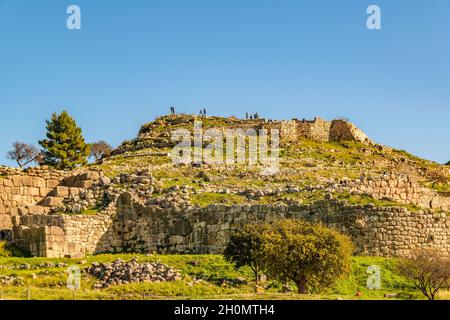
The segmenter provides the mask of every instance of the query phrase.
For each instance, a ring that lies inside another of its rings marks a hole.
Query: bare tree
[[[35,162],[39,162],[40,153],[38,149],[34,146],[30,144],[28,144],[21,142],[17,141],[13,143],[12,148],[7,154],[8,159],[16,161],[20,168],[23,168],[29,164]]]
[[[112,147],[106,142],[102,140],[101,141],[95,142],[90,144],[90,157],[91,157],[95,159],[95,161],[99,161],[101,159],[106,156],[109,156],[112,150]]]
[[[440,290],[449,288],[450,284],[450,258],[444,256],[435,250],[427,249],[420,249],[412,253],[413,254],[408,258],[403,260],[399,266],[400,273],[410,279],[419,290],[430,300],[434,300],[436,295]]]
[[[434,187],[436,183],[447,183],[449,180],[449,176],[447,172],[444,171],[446,170],[440,169],[435,169],[430,171],[429,171],[427,175],[429,180],[432,182],[432,188]]]

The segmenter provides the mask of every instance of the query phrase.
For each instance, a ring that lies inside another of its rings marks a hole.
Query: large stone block
[[[13,184],[15,187],[19,187],[23,186],[23,177],[18,175],[16,175],[12,177]]]
[[[100,174],[97,172],[93,171],[89,171],[89,172],[84,173],[78,176],[79,180],[98,180],[100,178]]]
[[[4,179],[3,182],[3,186],[8,187],[13,187],[14,185],[12,180],[8,179]]]
[[[41,206],[30,206],[29,209],[29,214],[36,215],[40,215],[44,214],[44,208]]]
[[[33,180],[33,187],[41,188],[45,188],[46,186],[46,180],[42,178],[38,177],[35,177]]]
[[[56,197],[68,197],[69,195],[69,188],[64,186],[58,186],[53,190],[52,195]]]
[[[39,189],[40,191],[40,192],[39,196],[44,197],[45,197],[54,189],[50,188],[43,187]]]
[[[40,205],[49,207],[53,207],[61,205],[64,199],[59,197],[48,197],[41,201]]]
[[[31,187],[27,190],[29,191],[29,195],[34,196],[40,196],[40,189],[36,187]]]
[[[89,188],[93,185],[93,181],[91,180],[80,180],[75,182],[74,187],[81,188]]]
[[[10,229],[12,227],[12,223],[11,218],[9,215],[4,214],[0,214],[0,229]]]
[[[23,176],[22,178],[22,182],[24,186],[28,187],[32,187],[33,185],[33,178],[30,176]]]
[[[48,188],[52,188],[52,189],[59,185],[59,181],[57,180],[50,179],[46,181],[46,187]]]

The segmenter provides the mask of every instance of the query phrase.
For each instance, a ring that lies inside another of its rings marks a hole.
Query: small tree
[[[401,274],[410,279],[419,290],[430,300],[434,300],[436,295],[441,289],[445,289],[450,287],[450,258],[444,257],[437,251],[429,249],[420,249],[413,252],[410,257],[402,260],[398,267]]]
[[[102,140],[101,141],[95,142],[90,144],[90,157],[95,159],[95,161],[100,161],[103,157],[108,156],[111,154],[112,148],[108,143]]]
[[[351,266],[351,257],[353,250],[353,245],[349,238],[334,230],[318,225],[313,225],[305,221],[287,219],[276,222],[270,229],[263,234],[261,250],[265,253],[264,258],[264,267],[269,275],[282,281],[291,280],[297,285],[298,293],[305,294],[311,289],[321,289],[329,287],[339,278],[349,273]]]
[[[90,151],[89,145],[85,143],[81,130],[77,125],[74,119],[64,110],[61,114],[53,113],[51,119],[46,121],[47,135],[46,133],[47,138],[38,143],[44,148],[43,156],[44,154],[43,163],[61,169],[72,169],[77,166],[86,164]]]
[[[36,147],[30,144],[28,144],[21,142],[17,141],[13,143],[12,148],[7,154],[7,158],[14,161],[18,164],[20,168],[23,168],[29,164],[35,162],[39,162],[40,153]]]
[[[235,264],[236,269],[245,266],[249,266],[254,273],[256,284],[259,280],[258,276],[262,267],[263,254],[261,251],[261,237],[264,231],[267,230],[267,226],[261,225],[246,225],[242,230],[231,236],[230,240],[224,251],[224,255],[225,259]]]
[[[429,180],[432,182],[432,188],[434,187],[436,183],[447,183],[449,180],[449,176],[447,172],[445,170],[441,169],[436,169],[429,171],[427,175]]]

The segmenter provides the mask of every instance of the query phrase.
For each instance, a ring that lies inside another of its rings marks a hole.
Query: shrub
[[[398,267],[401,274],[410,279],[419,290],[430,300],[434,300],[436,295],[441,289],[445,289],[450,287],[450,258],[444,257],[437,251],[429,249],[420,249],[413,252],[410,257],[402,260]]]
[[[264,254],[263,264],[268,275],[281,281],[291,280],[297,285],[298,293],[305,294],[311,289],[317,290],[324,289],[333,285],[335,281],[349,273],[351,268],[351,257],[353,250],[353,245],[349,238],[334,230],[318,225],[313,225],[305,221],[285,219],[274,223],[269,230],[265,231],[262,235],[261,249]]]
[[[436,184],[444,184],[448,182],[449,180],[449,176],[447,171],[443,169],[436,169],[429,171],[427,174],[427,176],[429,180],[432,184],[432,187],[433,189]]]
[[[29,257],[29,255],[27,254],[22,250],[13,244],[4,241],[0,241],[0,257]]]

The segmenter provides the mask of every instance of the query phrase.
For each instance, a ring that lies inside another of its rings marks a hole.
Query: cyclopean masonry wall
[[[179,212],[169,209],[162,209],[156,206],[145,206],[135,201],[131,195],[126,193],[120,196],[117,202],[117,213],[112,215],[102,214],[91,216],[49,215],[16,217],[15,221],[14,234],[14,242],[34,255],[53,257],[71,256],[78,257],[87,254],[105,252],[152,252],[156,251],[166,253],[218,253],[222,251],[232,233],[248,223],[269,223],[281,218],[290,218],[303,219],[329,226],[349,235],[355,243],[356,253],[360,255],[403,256],[413,249],[420,247],[433,247],[446,255],[450,254],[450,219],[444,214],[436,214],[427,210],[411,212],[402,207],[376,207],[372,205],[348,205],[345,201],[323,200],[310,205],[211,205],[205,208],[195,208]]]
[[[0,230],[12,228],[11,217],[17,215],[19,207],[32,206],[38,203],[43,199],[66,177],[67,173],[62,171],[50,170],[43,168],[35,168],[25,171],[9,168],[0,168]]]

